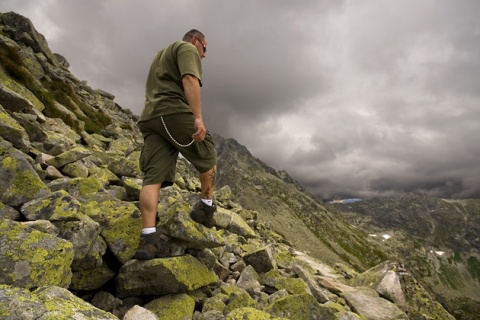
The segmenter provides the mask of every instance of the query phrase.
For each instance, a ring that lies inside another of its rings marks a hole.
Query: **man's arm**
[[[189,105],[195,117],[195,122],[194,127],[196,131],[192,136],[193,139],[197,141],[203,141],[206,134],[206,130],[203,122],[201,106],[201,99],[200,86],[198,78],[189,74],[187,74],[182,77],[182,81],[186,98]]]

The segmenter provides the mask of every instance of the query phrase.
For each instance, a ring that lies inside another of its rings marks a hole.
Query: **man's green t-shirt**
[[[200,85],[202,72],[201,67],[200,57],[197,50],[194,45],[181,41],[177,41],[159,52],[155,57],[151,65],[146,84],[146,94],[145,105],[139,120],[144,121],[166,115],[179,113],[192,112],[186,99],[182,82],[182,77],[187,74],[192,75],[199,79]]]

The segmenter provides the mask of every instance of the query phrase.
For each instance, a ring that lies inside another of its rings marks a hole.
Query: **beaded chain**
[[[172,141],[179,146],[185,148],[193,144],[195,140],[193,138],[191,142],[185,145],[178,143],[172,136],[167,128],[167,127],[164,121],[163,117],[161,117],[162,122],[167,133]]]

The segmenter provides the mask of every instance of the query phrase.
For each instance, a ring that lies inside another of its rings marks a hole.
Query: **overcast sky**
[[[28,17],[46,38],[52,50],[65,56],[74,75],[91,86],[114,94],[118,104],[139,115],[143,106],[145,81],[150,62],[158,50],[181,37],[191,28],[202,30],[208,41],[208,52],[203,62],[203,110],[207,129],[228,138],[233,138],[248,148],[252,154],[278,170],[285,170],[311,192],[322,198],[389,196],[419,190],[434,196],[454,198],[480,198],[480,0],[401,0],[300,1],[150,0],[134,1],[116,0],[1,0],[0,11],[14,11]]]

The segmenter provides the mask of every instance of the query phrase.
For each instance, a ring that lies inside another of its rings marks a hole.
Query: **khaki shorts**
[[[171,139],[162,122],[162,118],[158,117],[150,120],[138,122],[139,127],[144,139],[144,143],[140,157],[140,168],[144,174],[143,185],[160,184],[162,188],[173,185],[175,180],[176,164],[178,157],[179,152],[201,173],[207,172],[216,165],[217,157],[216,151],[213,142],[208,131],[203,142],[196,141],[188,147],[181,147]],[[190,113],[181,113],[164,116],[162,116],[168,131],[175,141],[183,145],[189,144],[192,140],[192,134],[195,132],[194,127],[194,116]]]

